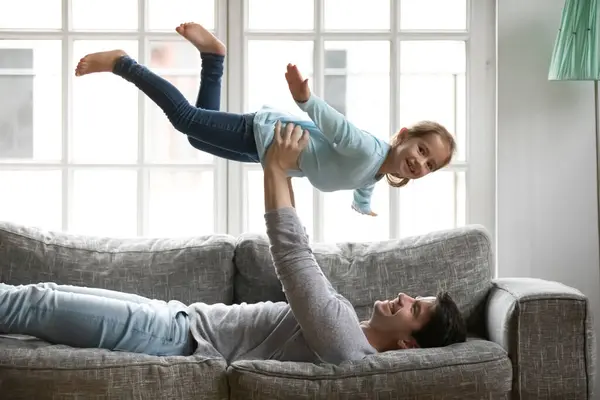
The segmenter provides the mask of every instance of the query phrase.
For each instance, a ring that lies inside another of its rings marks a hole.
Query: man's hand
[[[288,207],[295,207],[294,200],[294,195],[290,180],[287,176],[287,170],[297,168],[298,160],[300,153],[306,146],[308,142],[308,131],[304,131],[298,126],[288,123],[282,133],[280,120],[275,125],[274,139],[266,154],[264,173],[264,189],[265,211],[268,212],[276,209]]]
[[[310,97],[310,90],[308,84],[308,79],[304,79],[296,66],[297,65],[287,64],[287,71],[285,76],[288,83],[289,89],[295,101],[302,103],[306,102]]]
[[[298,168],[298,160],[300,154],[308,144],[308,131],[306,130],[303,132],[300,126],[295,126],[291,123],[286,124],[284,129],[281,128],[281,121],[276,122],[273,141],[266,153],[265,168],[274,169],[282,171],[292,170]]]

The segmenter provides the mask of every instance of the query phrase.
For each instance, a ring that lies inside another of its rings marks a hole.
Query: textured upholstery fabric
[[[314,244],[315,257],[335,288],[352,302],[361,318],[368,318],[376,299],[393,298],[399,290],[411,295],[431,294],[448,289],[469,321],[472,336],[467,342],[443,348],[389,352],[340,365],[293,363],[260,360],[236,362],[228,366],[222,358],[162,357],[51,345],[31,337],[0,337],[0,398],[23,399],[377,399],[593,399],[595,369],[595,341],[588,299],[576,290],[554,282],[523,279],[491,279],[494,263],[488,234],[479,226],[471,226],[399,240],[365,243]],[[0,281],[15,284],[47,281],[117,290],[165,300],[176,299],[186,303],[197,301],[225,303],[286,300],[272,267],[265,236],[247,234],[236,239],[226,235],[183,238],[127,239],[101,238],[57,233],[0,222]]]
[[[185,399],[218,400],[227,398],[228,388],[226,373],[226,362],[221,359],[203,359],[195,356],[185,357],[156,357],[139,354],[114,352],[98,349],[75,349],[65,346],[52,345],[36,340],[24,340],[0,337],[0,398],[13,400],[78,399],[157,399]]]
[[[230,369],[231,398],[236,400],[249,399],[278,399],[282,400],[303,399],[431,399],[435,398],[460,399],[505,398],[510,390],[512,377],[510,363],[505,352],[496,344],[483,340],[471,340],[466,343],[437,349],[399,351],[385,353],[357,362],[349,362],[338,366],[268,361],[242,361],[233,363]]]
[[[233,257],[235,238],[224,235],[182,238],[145,238],[117,239],[49,232],[39,229],[4,222],[0,227],[0,281],[9,284],[33,283],[50,281],[60,284],[95,287],[137,294],[148,298],[166,300],[178,300],[186,304],[198,301],[231,303],[233,294],[233,279],[234,272]]]
[[[370,315],[375,300],[394,298],[400,291],[412,295],[432,295],[441,290],[448,290],[474,327],[483,327],[482,304],[491,286],[493,263],[489,236],[480,226],[470,227],[432,233],[427,235],[403,239],[369,243],[313,244],[313,251],[317,261],[338,292],[350,300],[362,320]],[[267,238],[261,235],[241,235],[235,253],[235,261],[238,272],[235,277],[234,294],[236,302],[253,302],[263,300],[279,301],[286,300],[273,268]]]
[[[0,225],[0,282],[12,284],[22,284],[49,281],[64,284],[106,288],[164,300],[177,299],[187,304],[196,301],[231,303],[233,291],[233,257],[235,238],[223,235],[217,235],[193,238],[119,239],[93,237],[49,232],[34,228],[5,223]],[[96,349],[75,349],[64,346],[53,346],[37,340],[17,340],[13,338],[0,338],[0,398],[21,399],[69,399],[80,398],[119,399],[227,399],[226,363],[222,360],[207,360],[196,357],[155,357],[137,354],[112,352]]]
[[[504,278],[495,280],[487,306],[487,325],[490,339],[503,346],[508,352],[513,363],[513,393],[524,399],[581,399],[592,398],[592,394],[596,360],[596,341],[593,330],[593,324],[588,302],[585,296],[577,290],[556,282],[527,278]]]

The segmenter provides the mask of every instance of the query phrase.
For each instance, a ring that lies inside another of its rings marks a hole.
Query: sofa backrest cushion
[[[123,239],[96,237],[47,231],[42,229],[4,222],[0,224],[0,282],[11,284],[22,284],[46,282],[111,289],[163,300],[177,299],[187,304],[198,301],[210,303],[221,302],[229,304],[233,301],[234,250],[236,241],[233,237],[225,235],[175,238],[135,238]]]
[[[365,243],[312,244],[314,256],[335,289],[352,303],[361,319],[367,319],[370,315],[375,299],[393,299],[400,291],[412,296],[434,295],[441,290],[447,290],[457,303],[473,329],[483,326],[482,306],[491,286],[493,263],[490,237],[483,227],[472,225],[455,229],[430,233],[425,235],[381,242]],[[246,234],[240,236],[235,253],[235,264],[237,269],[234,288],[234,299],[235,303],[262,301],[286,301],[281,285],[276,276],[269,251],[269,242],[264,234]]]

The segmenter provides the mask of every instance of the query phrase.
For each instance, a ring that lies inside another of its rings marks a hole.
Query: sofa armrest
[[[489,339],[501,345],[508,353],[513,365],[513,397],[520,398],[592,399],[594,386],[595,362],[595,338],[589,301],[580,291],[557,282],[531,278],[502,278],[493,280],[493,285],[486,306],[486,320]]]

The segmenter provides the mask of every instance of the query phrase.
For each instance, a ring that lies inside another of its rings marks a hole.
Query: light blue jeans
[[[169,356],[174,355],[186,356],[194,353],[195,341],[191,335],[187,308],[183,303],[174,300],[168,302],[153,300],[136,295],[101,289],[44,283],[15,286],[0,283],[0,332],[8,334],[21,334],[33,336],[54,344],[61,344],[82,348],[102,348],[112,350]]]

